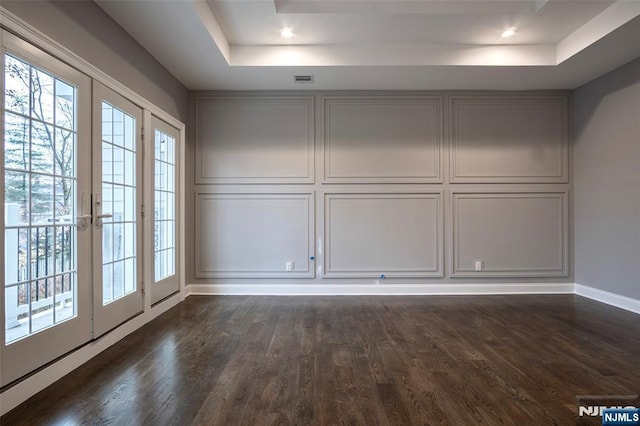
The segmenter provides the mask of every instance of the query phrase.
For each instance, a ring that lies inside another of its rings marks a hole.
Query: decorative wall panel
[[[423,277],[442,277],[442,210],[440,193],[326,193],[324,199],[325,273],[327,277]]]
[[[563,277],[568,275],[568,229],[567,192],[545,193],[531,192],[509,193],[452,192],[451,198],[453,217],[452,250],[453,276],[458,276]],[[476,262],[481,262],[481,270],[475,270]]]
[[[196,105],[196,183],[312,183],[314,179],[314,97],[289,96],[271,97],[251,97],[212,97],[198,98]]]
[[[239,278],[259,277],[270,278],[312,278],[314,274],[313,263],[310,259],[313,252],[313,210],[313,197],[311,193],[200,193],[196,197],[196,277],[216,277]],[[291,271],[287,271],[287,265],[291,261]]]
[[[324,183],[434,183],[441,182],[441,156],[443,117],[442,97],[323,97],[324,108]]]
[[[451,97],[450,173],[451,183],[568,183],[568,133],[567,98],[559,96],[553,97],[513,97],[501,96],[485,97],[475,96]]]

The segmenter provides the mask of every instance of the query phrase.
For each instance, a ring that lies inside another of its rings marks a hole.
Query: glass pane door
[[[111,303],[136,290],[136,218],[137,206],[135,185],[136,181],[135,118],[104,100],[101,105],[102,114],[102,200],[96,204],[101,210],[102,218],[98,218],[98,226],[101,230],[103,240],[102,267],[103,272],[102,291],[102,305]]]
[[[153,225],[152,233],[154,237],[153,254],[153,279],[151,289],[151,302],[155,303],[179,291],[179,283],[177,277],[177,194],[177,143],[179,139],[179,131],[153,115],[151,121],[153,132],[153,157],[148,160],[154,162],[149,167],[153,172],[153,187],[152,200],[148,200],[147,203],[154,206]]]
[[[141,173],[141,109],[102,85],[94,82],[94,146],[94,161],[94,227],[97,232],[94,241],[95,263],[99,266],[94,274],[94,336],[96,337],[113,328],[142,311],[143,306],[138,259],[137,255],[140,251],[141,215],[140,209],[142,196],[139,185]]]
[[[83,217],[89,212],[90,150],[88,136],[90,85],[88,78],[11,35],[3,33],[6,52],[3,56],[4,79],[3,102],[4,106],[3,163],[4,193],[4,318],[2,386],[90,339],[89,286],[90,216]]]

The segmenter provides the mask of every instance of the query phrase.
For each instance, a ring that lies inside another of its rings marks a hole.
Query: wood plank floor
[[[5,415],[0,421],[3,426],[47,424],[178,425],[309,425],[358,424],[367,425],[472,424],[567,425],[578,422],[576,395],[640,394],[640,316],[571,295],[555,296],[403,297],[261,297],[254,296],[192,297]]]

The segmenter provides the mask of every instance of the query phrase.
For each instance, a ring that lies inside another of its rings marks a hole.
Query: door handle
[[[114,216],[111,214],[103,214],[102,211],[102,203],[101,196],[100,194],[96,194],[95,199],[96,197],[95,204],[95,224],[96,228],[101,228],[102,226],[102,219],[108,218],[112,218]]]

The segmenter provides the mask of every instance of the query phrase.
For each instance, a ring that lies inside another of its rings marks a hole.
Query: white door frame
[[[145,233],[146,237],[145,246],[145,281],[152,305],[180,291],[180,261],[179,256],[182,249],[180,227],[181,219],[179,205],[181,192],[180,188],[181,158],[180,131],[163,120],[146,111],[145,116],[145,129],[148,129],[145,135],[146,154],[145,159],[145,181],[147,189],[145,195]],[[173,205],[175,222],[174,237],[175,256],[174,261],[174,274],[156,282],[155,271],[155,152],[155,133],[156,129],[174,138],[175,142],[174,153],[174,201]]]
[[[98,82],[94,81],[93,86],[93,202],[93,269],[93,338],[96,338],[111,330],[144,310],[143,265],[143,208],[143,168],[144,148],[142,140],[143,110],[134,103]],[[102,107],[103,101],[108,103],[134,117],[135,121],[136,209],[135,216],[136,220],[135,251],[136,276],[135,291],[103,306],[103,247],[101,211],[102,185]]]
[[[179,272],[180,292],[152,307],[149,298],[145,295],[145,309],[144,313],[105,335],[104,337],[81,347],[68,356],[63,356],[48,365],[18,381],[0,392],[0,415],[3,415],[31,396],[53,383],[104,350],[186,298],[186,282],[185,269],[186,259],[183,242],[180,241],[182,248],[179,253]],[[110,75],[86,60],[56,40],[41,31],[19,17],[0,6],[0,26],[21,38],[35,45],[93,79],[122,94],[132,101],[176,128],[180,130],[180,156],[182,162],[185,158],[185,149],[186,127],[182,122]],[[184,167],[180,167],[179,178],[180,197],[179,202],[179,218],[185,218],[186,171]],[[4,316],[1,312],[4,308],[4,293],[0,292],[0,339],[4,336]],[[178,226],[180,234],[184,236],[185,223],[182,219]],[[0,364],[4,364],[3,353],[0,349]],[[0,264],[0,276],[4,277],[3,264]],[[0,255],[4,256],[4,247],[0,243]],[[3,382],[2,373],[0,368],[0,382]],[[0,120],[0,132],[2,129],[2,120]]]
[[[3,285],[1,291],[2,320],[0,330],[2,361],[0,376],[0,386],[4,386],[13,381],[89,341],[91,337],[91,285],[91,225],[78,218],[76,225],[81,221],[88,226],[84,229],[77,227],[75,244],[77,277],[74,301],[77,316],[73,318],[6,345],[5,340],[5,309],[4,298],[5,290]],[[76,143],[75,147],[76,207],[74,218],[88,214],[91,176],[90,160],[91,156],[91,115],[91,81],[89,77],[12,34],[0,29],[2,36],[2,91],[4,100],[4,69],[5,53],[9,53],[74,85],[77,89],[76,118]],[[1,228],[3,242],[5,233],[4,190],[0,196],[3,202]],[[4,159],[0,165],[3,186],[4,188]],[[2,282],[4,283],[5,265],[2,261]],[[2,122],[4,127],[4,102],[2,108]],[[4,260],[4,243],[1,252]],[[1,139],[4,141],[4,130]],[[81,205],[84,197],[85,205]]]

